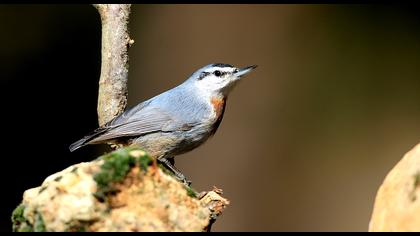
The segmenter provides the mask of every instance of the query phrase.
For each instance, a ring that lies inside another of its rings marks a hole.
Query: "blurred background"
[[[213,231],[367,231],[376,192],[387,173],[420,139],[420,18],[418,6],[397,5],[133,5],[130,24],[131,36],[136,42],[130,50],[129,89],[129,107],[182,83],[194,70],[210,63],[219,62],[242,66],[256,64],[260,66],[236,87],[229,98],[223,122],[215,136],[200,148],[177,158],[177,165],[192,182],[196,190],[211,190],[213,185],[223,189],[231,203],[213,227]],[[40,185],[47,176],[79,162],[93,159],[109,150],[106,146],[89,146],[70,154],[67,146],[97,127],[96,103],[100,66],[100,19],[96,9],[89,5],[1,5],[0,10],[0,70],[2,142],[2,203],[0,231],[11,231],[10,214],[20,202],[24,190]]]

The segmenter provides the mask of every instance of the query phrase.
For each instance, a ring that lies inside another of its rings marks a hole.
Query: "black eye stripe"
[[[212,72],[201,72],[200,76],[199,76],[198,80],[201,80],[210,74],[212,74],[218,77],[221,77],[227,74],[232,74],[232,72],[226,72],[218,70],[216,70]]]
[[[199,77],[198,80],[201,80],[209,74],[211,73],[208,72],[202,72]]]

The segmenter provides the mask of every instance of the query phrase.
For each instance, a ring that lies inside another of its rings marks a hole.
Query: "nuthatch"
[[[72,151],[89,144],[109,143],[119,146],[137,145],[169,169],[185,184],[190,184],[182,173],[174,167],[174,156],[182,154],[197,148],[216,132],[222,120],[228,95],[243,75],[254,69],[256,65],[238,69],[232,65],[218,63],[205,66],[192,74],[186,81],[174,88],[160,94],[131,108],[85,137],[70,145],[69,149]]]

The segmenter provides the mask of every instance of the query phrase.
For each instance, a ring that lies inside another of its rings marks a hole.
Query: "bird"
[[[69,146],[70,153],[86,145],[106,143],[116,147],[133,146],[138,146],[175,174],[176,179],[188,186],[192,183],[175,167],[174,157],[193,150],[204,143],[215,134],[223,118],[228,96],[244,75],[255,69],[258,65],[247,66],[242,68],[238,68],[229,64],[219,63],[211,63],[197,70],[187,79],[177,86],[138,104],[119,115],[107,123]]]

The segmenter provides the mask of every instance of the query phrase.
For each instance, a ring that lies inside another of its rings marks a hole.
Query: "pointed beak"
[[[238,69],[238,71],[234,74],[238,77],[240,77],[248,73],[257,67],[257,65],[251,65],[253,66],[249,66],[242,68]]]

